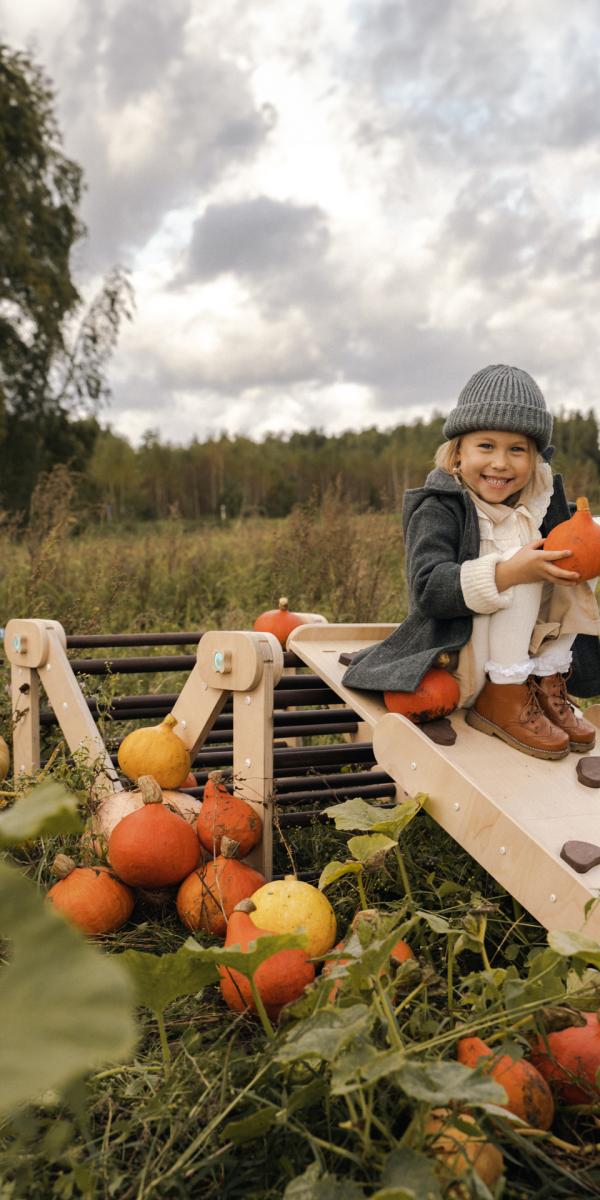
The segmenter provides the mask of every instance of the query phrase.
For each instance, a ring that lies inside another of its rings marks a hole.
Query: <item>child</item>
[[[574,667],[569,686],[580,696],[600,693],[600,617],[592,585],[578,581],[577,574],[560,566],[569,551],[544,551],[543,535],[570,515],[561,479],[550,471],[552,419],[539,388],[527,371],[496,364],[476,372],[463,389],[443,428],[448,440],[437,450],[436,465],[423,486],[405,493],[403,515],[410,614],[389,639],[356,656],[344,676],[344,684],[362,689],[414,691],[428,668],[458,658],[455,673],[468,724],[538,758],[563,758],[570,750],[587,751],[594,747],[595,729],[578,714],[568,699],[566,680]]]

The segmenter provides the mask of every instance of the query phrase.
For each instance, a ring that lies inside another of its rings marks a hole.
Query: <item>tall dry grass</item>
[[[74,509],[74,490],[66,473],[53,474],[36,497],[29,526],[24,534],[6,526],[0,530],[0,553],[3,569],[0,579],[0,625],[15,616],[59,619],[68,632],[121,631],[197,628],[247,628],[262,609],[275,606],[280,595],[288,595],[291,609],[322,612],[332,622],[401,620],[406,608],[401,527],[398,515],[374,513],[357,514],[348,510],[334,489],[319,506],[313,502],[282,520],[240,519],[221,526],[211,523],[188,524],[176,519],[131,530],[81,530],[79,515]]]

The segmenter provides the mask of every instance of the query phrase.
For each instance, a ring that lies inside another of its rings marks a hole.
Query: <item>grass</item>
[[[326,998],[321,986],[282,1021],[270,1046],[256,1021],[226,1010],[216,986],[172,1002],[164,1017],[172,1061],[164,1067],[157,1023],[149,1009],[139,1008],[139,1041],[134,1060],[98,1071],[67,1095],[22,1111],[0,1129],[0,1199],[177,1200],[199,1195],[204,1200],[280,1200],[344,1199],[375,1196],[400,1153],[419,1154],[424,1147],[423,1120],[431,1104],[404,1091],[393,1074],[345,1092],[340,1080],[350,1061],[343,1053],[286,1060],[278,1057],[291,1039],[318,1018]],[[203,628],[248,628],[256,614],[287,593],[292,608],[318,611],[335,621],[396,620],[406,608],[399,525],[396,517],[349,514],[333,491],[320,511],[309,508],[279,522],[253,521],[188,528],[176,521],[138,533],[74,533],[67,520],[17,542],[5,534],[0,592],[0,624],[15,615],[58,618],[68,632]],[[547,1007],[566,1003],[597,1008],[600,971],[548,955],[546,933],[423,812],[402,832],[401,845],[413,899],[408,900],[394,856],[365,874],[366,903],[380,910],[383,932],[390,922],[407,933],[418,960],[384,976],[383,989],[366,966],[344,984],[336,1015],[361,1005],[372,1022],[352,1039],[352,1046],[392,1055],[397,1039],[411,1063],[451,1063],[459,1030],[468,1027],[498,1046],[508,1039],[524,1048]],[[561,1109],[551,1135],[524,1134],[475,1107],[489,1136],[502,1147],[506,1165],[505,1200],[563,1200],[600,1195],[599,1109]],[[122,931],[100,940],[105,953],[118,954],[129,948],[159,954],[175,951],[187,938],[172,905],[160,912],[139,900],[133,918]],[[347,836],[316,821],[287,835],[299,870],[345,857]],[[58,849],[77,850],[74,838],[52,838],[15,852],[17,862],[45,890],[51,882],[50,862]],[[336,912],[339,935],[345,935],[359,902],[352,876],[344,876],[328,892]],[[52,769],[75,789],[85,807],[89,780],[59,748]],[[182,684],[179,676],[151,679],[153,690],[176,691]],[[321,1178],[295,1192],[293,1182],[314,1164]],[[288,851],[277,841],[275,869],[289,870]],[[9,703],[3,688],[2,732],[9,737]],[[441,1195],[458,1195],[448,1178],[439,1184]],[[462,1195],[486,1196],[472,1179]],[[52,729],[46,735],[46,752],[58,744]],[[89,685],[108,694],[115,683]]]

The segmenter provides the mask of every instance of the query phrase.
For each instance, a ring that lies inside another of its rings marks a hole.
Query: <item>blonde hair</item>
[[[454,437],[443,443],[437,448],[434,458],[435,466],[445,470],[451,475],[459,474],[460,448],[461,435]],[[530,478],[534,471],[539,458],[540,458],[536,442],[530,437],[526,435],[529,452],[530,464]]]

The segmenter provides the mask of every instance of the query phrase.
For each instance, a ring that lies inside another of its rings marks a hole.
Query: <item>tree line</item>
[[[385,431],[374,428],[328,436],[321,431],[296,432],[287,437],[271,435],[258,442],[241,435],[233,437],[224,434],[183,446],[162,442],[156,433],[147,433],[138,448],[93,418],[66,423],[64,437],[59,428],[54,444],[46,446],[47,466],[32,483],[29,506],[19,508],[20,499],[0,481],[0,506],[24,522],[33,503],[40,507],[39,491],[47,486],[53,472],[69,469],[77,511],[84,522],[113,524],[180,518],[189,521],[211,518],[217,520],[249,516],[284,517],[295,507],[320,501],[333,486],[353,510],[399,510],[405,489],[421,485],[432,466],[435,450],[442,440],[443,415],[435,415],[428,419],[400,425]],[[564,413],[555,419],[553,468],[562,472],[569,497],[586,494],[595,508],[600,511],[600,460],[598,419],[594,413]],[[16,471],[20,456],[19,446],[12,448]]]

